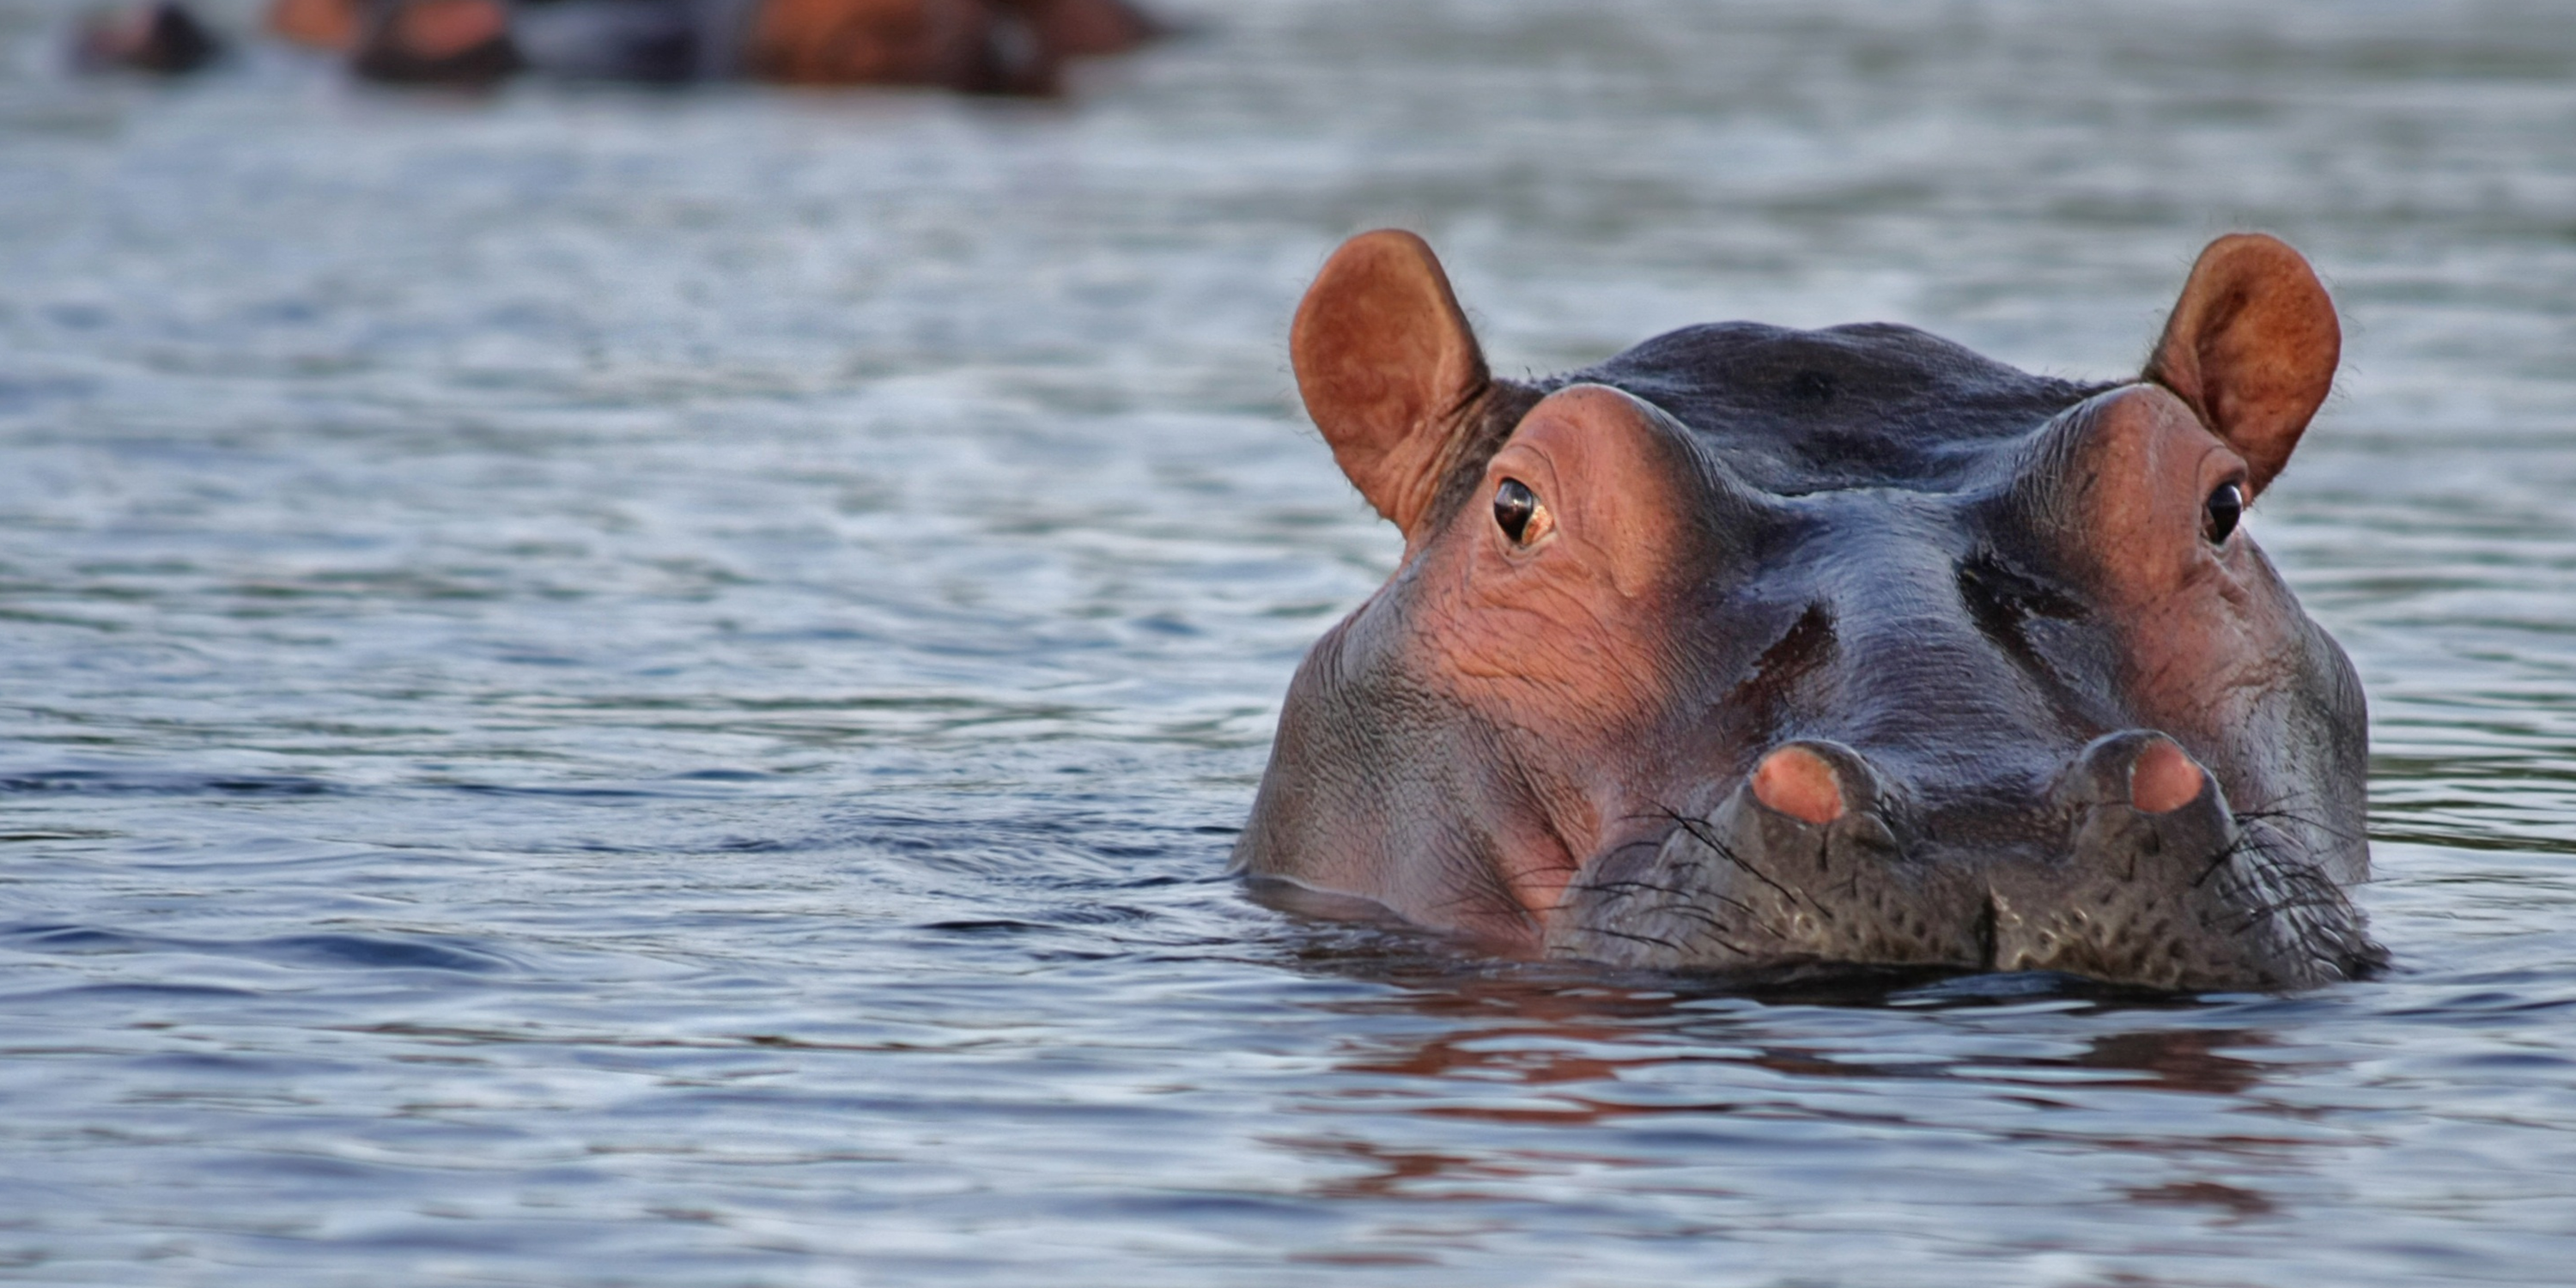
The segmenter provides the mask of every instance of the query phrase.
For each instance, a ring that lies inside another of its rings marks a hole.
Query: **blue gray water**
[[[2576,1242],[2576,25],[2557,4],[1193,0],[1199,35],[1091,76],[1064,107],[907,95],[515,89],[489,99],[367,93],[273,50],[181,87],[72,84],[46,68],[54,0],[0,6],[0,1281],[133,1285],[2397,1285],[2566,1282]],[[1397,554],[1296,412],[1283,335],[1303,281],[1345,233],[1414,226],[1439,244],[1500,368],[1558,370],[1691,320],[1911,321],[2031,369],[2098,377],[2133,370],[2199,245],[2237,226],[2282,232],[2317,260],[2347,312],[2342,390],[2252,524],[2374,693],[2376,882],[2360,895],[2398,964],[2386,978],[2307,994],[2127,1003],[1992,979],[1876,995],[1756,995],[1463,961],[1405,937],[1301,922],[1249,902],[1221,873],[1294,660]]]

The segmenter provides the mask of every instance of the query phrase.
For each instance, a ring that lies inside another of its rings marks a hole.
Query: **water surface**
[[[0,1279],[95,1284],[2084,1285],[2559,1283],[2576,1248],[2576,149],[2576,28],[2555,5],[1272,0],[1187,6],[1200,34],[1090,78],[1069,106],[1000,105],[917,95],[513,89],[489,100],[367,93],[272,50],[186,86],[75,85],[44,65],[57,4],[0,10]],[[1301,922],[1247,901],[1223,873],[1289,672],[1308,641],[1382,579],[1397,553],[1297,414],[1283,343],[1296,293],[1340,236],[1392,222],[1433,237],[1501,370],[1561,370],[1694,320],[1909,321],[2030,369],[2099,378],[2134,370],[2200,244],[2238,226],[2283,233],[2320,264],[2347,315],[2345,379],[2254,528],[2373,691],[2377,883],[2360,894],[2398,965],[2386,978],[2296,996],[2117,1001],[1997,979],[1878,993],[1774,995],[1472,963],[1403,937]]]

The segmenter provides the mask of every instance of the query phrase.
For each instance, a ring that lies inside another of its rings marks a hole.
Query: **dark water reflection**
[[[1203,9],[1206,33],[1098,78],[1071,109],[910,97],[515,90],[491,101],[368,96],[268,54],[184,87],[75,86],[41,69],[48,0],[0,9],[0,991],[0,1279],[69,1283],[2032,1284],[2558,1283],[2576,1239],[2576,587],[2576,30],[2554,6],[2499,4],[1280,3]],[[2292,998],[2142,999],[2017,978],[1735,989],[1467,962],[1399,934],[1308,921],[1251,901],[1221,876],[1290,666],[1396,554],[1298,422],[1282,352],[1295,293],[1336,238],[1383,222],[1432,234],[1503,368],[1563,368],[1691,320],[1914,321],[2030,368],[2096,376],[2134,365],[2197,246],[2226,227],[2268,226],[2312,253],[2348,313],[2346,379],[2292,472],[2250,521],[2373,690],[2378,882],[2362,896],[2399,965],[2386,979]]]

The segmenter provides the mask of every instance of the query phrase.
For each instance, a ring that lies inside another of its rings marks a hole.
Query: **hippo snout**
[[[2152,988],[2305,987],[2360,975],[2381,960],[2341,888],[2265,817],[2233,814],[2218,780],[2164,733],[2130,729],[2083,746],[2052,784],[2022,808],[1945,807],[1891,781],[1856,749],[1826,740],[1797,740],[1774,748],[1709,811],[1668,815],[1651,834],[1602,854],[1567,888],[1546,932],[1549,954],[1631,968],[1748,971],[1842,964],[1990,971],[2048,970]]]

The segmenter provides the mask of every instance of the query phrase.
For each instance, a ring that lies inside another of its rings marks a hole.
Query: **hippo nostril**
[[[2172,741],[2158,737],[2141,750],[2133,764],[2129,778],[2129,790],[2133,806],[2143,813],[2160,814],[2179,808],[2197,798],[2204,782],[2204,771]]]
[[[1777,749],[1764,758],[1752,777],[1753,794],[1769,809],[1821,826],[1840,818],[1845,810],[1843,789],[1835,770],[1823,757],[1804,747],[1791,746]]]

